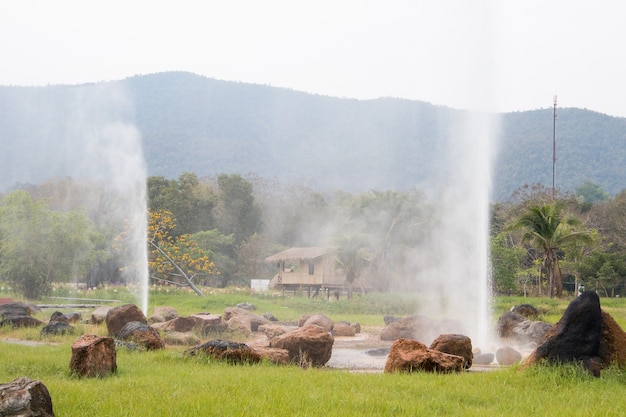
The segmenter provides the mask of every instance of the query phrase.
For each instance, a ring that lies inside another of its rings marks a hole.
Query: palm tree
[[[548,284],[547,293],[549,297],[557,296],[561,296],[563,287],[561,271],[559,265],[559,252],[565,244],[572,243],[591,244],[592,240],[591,234],[586,230],[580,230],[581,222],[573,217],[561,217],[562,205],[556,203],[540,206],[532,206],[508,227],[509,231],[519,230],[523,232],[522,241],[543,252],[543,266]]]

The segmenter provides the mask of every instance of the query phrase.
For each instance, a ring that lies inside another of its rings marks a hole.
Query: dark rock
[[[250,311],[252,311],[256,310],[256,306],[252,304],[245,302],[243,303],[241,303],[237,304],[237,307],[243,309]]]
[[[390,353],[390,348],[372,348],[374,349],[369,349],[365,351],[365,354],[376,357],[386,356]]]
[[[104,377],[113,373],[117,370],[115,341],[111,338],[104,338],[94,335],[83,335],[72,344],[72,354],[70,362],[70,369],[73,374],[83,377]]]
[[[45,323],[33,317],[29,316],[8,316],[0,320],[0,326],[9,325],[15,328],[24,327],[37,327],[41,326]]]
[[[230,341],[217,339],[209,341],[186,351],[187,354],[193,356],[200,354],[204,354],[212,357],[216,359],[238,364],[247,363],[256,363],[261,360],[261,356],[244,343]]]
[[[137,321],[132,321],[127,323],[121,328],[117,334],[117,339],[125,341],[130,341],[144,347],[148,350],[155,350],[164,349],[165,346],[158,331],[144,323]]]
[[[580,363],[588,369],[590,373],[599,375],[596,364],[600,364],[600,346],[602,335],[602,315],[599,298],[595,292],[589,291],[583,293],[571,302],[555,327],[546,335],[546,339],[533,352],[526,361],[527,364],[546,362],[554,364],[569,363]]]
[[[106,324],[109,334],[114,337],[118,337],[119,332],[127,323],[136,321],[147,325],[147,319],[141,310],[135,304],[128,304],[116,307],[109,310],[106,315]]]
[[[40,334],[43,336],[56,335],[73,334],[76,329],[67,322],[61,321],[51,321],[41,330]]]
[[[334,341],[333,336],[322,327],[315,325],[307,325],[299,328],[292,331],[273,338],[270,342],[270,347],[286,349],[289,353],[290,361],[303,365],[322,366],[326,364],[332,355],[332,348]]]
[[[517,313],[509,311],[500,316],[498,320],[496,328],[498,336],[505,338],[511,337],[516,326],[527,319],[525,317]]]
[[[536,319],[540,314],[538,310],[533,306],[529,304],[523,304],[515,306],[514,306],[509,310],[512,312],[521,315],[526,318],[529,319]]]
[[[278,320],[271,312],[267,312],[263,314],[263,317],[270,321],[278,321]]]
[[[464,368],[468,369],[472,366],[473,356],[471,339],[466,336],[458,334],[442,334],[433,341],[429,347],[430,349],[453,355],[464,357],[464,362],[463,364]]]
[[[463,365],[464,361],[463,357],[452,355],[435,350],[429,349],[422,343],[414,340],[404,339],[398,339],[392,345],[384,369],[384,373],[403,372],[407,373],[418,372],[449,373],[456,372],[460,372],[464,369]]]
[[[385,325],[388,325],[394,322],[401,320],[401,318],[397,318],[399,317],[385,315],[383,318]]]
[[[5,417],[54,417],[52,401],[48,390],[44,384],[40,381],[31,379],[27,377],[20,377],[8,383],[0,384],[0,416]]]

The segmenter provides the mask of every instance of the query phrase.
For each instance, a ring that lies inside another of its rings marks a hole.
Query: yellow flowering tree
[[[148,234],[149,256],[149,267],[151,275],[160,280],[180,285],[182,281],[200,296],[205,295],[194,285],[194,280],[198,275],[207,274],[219,274],[214,264],[210,258],[210,253],[200,248],[197,242],[187,233],[174,238],[171,233],[176,227],[175,219],[170,211],[163,209],[149,212]]]

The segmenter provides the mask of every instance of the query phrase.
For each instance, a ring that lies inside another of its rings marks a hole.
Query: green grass
[[[304,369],[294,366],[278,366],[266,363],[255,365],[228,365],[203,358],[184,356],[182,347],[156,352],[134,352],[118,349],[116,374],[102,379],[77,378],[69,373],[72,342],[82,333],[105,334],[105,326],[77,325],[77,335],[40,338],[38,329],[22,329],[0,328],[0,338],[13,338],[42,343],[31,346],[0,342],[0,384],[22,376],[41,380],[49,390],[57,416],[246,416],[418,416],[533,416],[542,415],[593,416],[626,416],[626,372],[615,369],[604,370],[598,379],[573,366],[541,367],[522,370],[510,368],[486,372],[472,371],[456,375],[358,373],[328,369]],[[256,304],[258,314],[270,311],[282,320],[296,320],[303,314],[322,312],[335,320],[357,321],[364,325],[382,326],[382,316],[386,314],[401,316],[410,314],[417,301],[408,295],[372,294],[348,300],[329,300],[277,295],[255,295],[243,290],[217,291],[201,298],[184,291],[151,293],[150,310],[156,305],[172,305],[183,315],[204,311],[222,313],[224,308],[242,302]],[[494,320],[513,305],[528,303],[540,309],[544,321],[557,322],[570,301],[513,297],[498,297],[493,302]],[[601,299],[602,306],[623,326],[626,316],[626,303],[621,299]],[[41,314],[42,321],[52,313],[48,310]],[[118,293],[118,298],[128,302],[127,295]]]
[[[471,372],[453,375],[415,374],[371,374],[325,369],[303,369],[293,366],[284,367],[267,364],[236,366],[183,356],[179,351],[141,352],[118,351],[118,373],[103,379],[81,379],[70,375],[68,366],[70,349],[68,345],[26,347],[12,344],[0,344],[3,364],[0,380],[5,381],[24,375],[43,381],[52,396],[55,413],[59,416],[103,415],[110,416],[361,416],[379,415],[400,416],[432,415],[445,416],[505,416],[554,415],[581,416],[621,416],[626,414],[626,400],[623,395],[626,379],[623,372],[613,370],[605,371],[601,378],[594,378],[575,367],[555,367],[535,368],[523,371],[511,368],[489,372]]]

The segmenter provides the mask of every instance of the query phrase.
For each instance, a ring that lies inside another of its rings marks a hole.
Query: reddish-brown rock
[[[334,341],[333,336],[322,327],[315,325],[308,325],[296,329],[290,332],[277,336],[270,341],[270,347],[286,349],[289,353],[290,361],[301,364],[309,364],[313,366],[322,366],[326,364],[332,355],[332,348]]]
[[[495,356],[498,364],[505,366],[509,366],[519,362],[522,360],[522,354],[514,348],[507,346],[497,349]]]
[[[604,311],[602,311],[601,339],[600,344],[600,359],[602,367],[605,368],[613,364],[621,368],[626,368],[626,333],[612,317],[612,316]]]
[[[158,331],[144,323],[136,321],[127,322],[120,330],[116,336],[121,340],[135,343],[149,350],[156,350],[163,349],[165,346],[163,340],[162,340]]]
[[[463,366],[467,369],[471,367],[473,362],[473,356],[472,343],[470,338],[466,336],[458,334],[442,334],[433,341],[429,347],[430,349],[453,355],[464,357],[464,362]]]
[[[86,377],[104,377],[117,371],[115,341],[111,338],[105,338],[94,335],[83,335],[72,344],[72,353],[70,363],[70,369],[73,374]]]
[[[299,327],[303,327],[309,325],[315,325],[319,326],[323,328],[329,333],[332,329],[334,324],[332,320],[328,317],[322,314],[315,314],[311,315],[306,315],[301,317],[299,321]]]
[[[106,324],[108,332],[110,336],[117,337],[119,332],[127,323],[135,321],[145,324],[147,324],[147,320],[143,312],[134,304],[127,304],[113,308],[107,312],[106,319]]]
[[[392,345],[387,360],[384,371],[385,373],[402,372],[408,373],[415,372],[422,372],[445,373],[460,372],[463,370],[464,358],[460,356],[452,355],[428,348],[422,343],[414,340],[406,339],[398,339]]]

